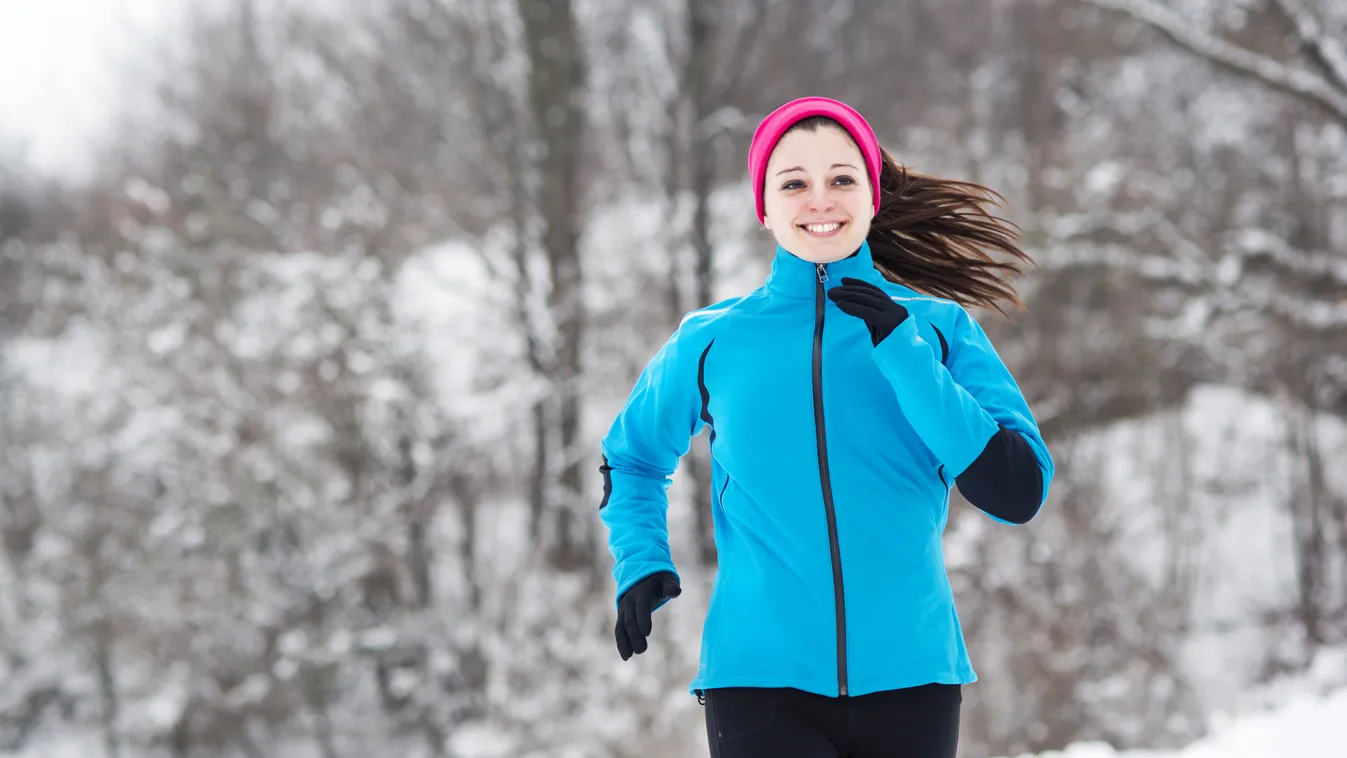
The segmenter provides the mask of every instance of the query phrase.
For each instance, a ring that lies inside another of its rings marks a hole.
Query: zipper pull
[[[820,263],[816,265],[818,276],[820,283],[825,283],[829,281],[826,271],[826,264]]]

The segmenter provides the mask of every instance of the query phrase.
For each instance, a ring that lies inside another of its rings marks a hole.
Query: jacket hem
[[[829,697],[838,697],[837,679],[818,679],[776,674],[746,673],[703,673],[691,682],[688,692],[695,695],[701,690],[731,687],[790,688]],[[901,689],[928,684],[964,685],[976,682],[978,678],[972,668],[919,675],[892,675],[881,677],[849,679],[849,696],[858,696],[883,691]]]

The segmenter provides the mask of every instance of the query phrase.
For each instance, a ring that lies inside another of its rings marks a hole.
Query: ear
[[[762,225],[766,230],[771,231],[770,218],[764,214]]]

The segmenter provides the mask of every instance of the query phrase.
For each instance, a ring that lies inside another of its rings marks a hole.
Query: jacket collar
[[[874,266],[868,241],[862,243],[859,249],[849,257],[825,264],[815,264],[804,260],[787,251],[778,244],[769,274],[766,280],[766,286],[770,293],[796,298],[814,298],[820,275],[820,265],[826,277],[825,288],[830,288],[839,284],[842,277],[853,277],[876,283],[882,277]]]

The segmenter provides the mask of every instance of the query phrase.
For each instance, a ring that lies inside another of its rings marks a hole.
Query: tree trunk
[[[398,440],[399,458],[398,485],[409,500],[404,502],[408,545],[407,562],[413,585],[415,607],[423,609],[428,608],[433,598],[433,583],[431,569],[433,557],[427,536],[427,526],[434,508],[429,503],[432,498],[425,498],[418,501],[411,501],[411,488],[418,472],[412,451],[413,443],[410,433],[404,432]]]
[[[710,239],[709,205],[714,177],[714,157],[707,118],[710,114],[709,91],[709,70],[712,60],[712,22],[713,4],[708,0],[688,0],[687,11],[688,57],[685,73],[684,92],[690,106],[689,154],[691,190],[694,204],[691,237],[694,253],[695,309],[704,307],[712,303],[714,281],[713,250]],[[687,460],[687,470],[693,482],[693,504],[696,527],[695,541],[698,560],[702,566],[714,566],[716,559],[712,506],[710,450],[697,445]]]
[[[548,437],[547,404],[545,399],[540,399],[533,404],[531,418],[533,455],[527,481],[527,494],[530,512],[529,531],[531,545],[541,545],[545,538],[543,526],[548,514],[546,510],[546,495],[549,464],[548,447]]]
[[[459,547],[459,559],[466,589],[464,618],[482,619],[482,578],[477,570],[479,555],[478,531],[480,504],[477,494],[466,480],[458,480],[451,484],[461,510],[463,537]],[[458,651],[458,666],[466,703],[461,715],[462,720],[478,719],[486,716],[488,663],[482,644],[484,632],[468,642],[464,648]]]
[[[571,570],[592,565],[593,528],[578,512],[584,494],[580,431],[581,347],[584,335],[584,305],[582,299],[582,270],[577,243],[582,225],[580,167],[585,122],[583,107],[584,83],[581,45],[571,0],[518,0],[526,52],[529,60],[528,99],[539,145],[538,195],[543,247],[547,260],[551,288],[547,295],[547,306],[556,333],[549,378],[554,393],[560,460],[555,500],[547,504],[549,524],[555,528],[545,552],[547,562],[556,569]]]
[[[1313,424],[1313,414],[1308,408],[1300,406],[1291,414],[1296,451],[1305,465],[1293,490],[1291,507],[1298,593],[1297,614],[1308,643],[1314,648],[1325,642],[1323,626],[1324,619],[1323,592],[1326,571],[1325,528],[1323,515],[1326,492],[1321,454]]]
[[[313,726],[313,736],[321,758],[339,758],[334,739],[333,726],[325,701],[330,699],[329,693],[319,693],[316,687],[310,685],[305,688],[306,703],[308,707]]]
[[[106,758],[120,758],[120,741],[117,724],[119,712],[119,700],[113,668],[113,640],[110,620],[101,619],[94,630],[95,662],[101,704],[100,717],[103,736],[104,750]]]

